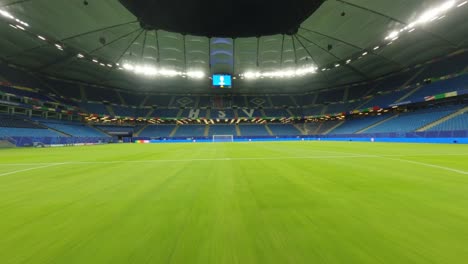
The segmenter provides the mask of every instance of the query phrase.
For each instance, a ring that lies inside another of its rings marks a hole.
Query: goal
[[[235,141],[232,139],[234,138],[233,135],[213,135],[213,142],[231,142]]]

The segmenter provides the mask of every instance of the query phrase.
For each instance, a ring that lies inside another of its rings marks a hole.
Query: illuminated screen
[[[212,76],[212,81],[213,87],[218,88],[231,88],[232,86],[232,76],[230,75],[220,74],[216,74]]]

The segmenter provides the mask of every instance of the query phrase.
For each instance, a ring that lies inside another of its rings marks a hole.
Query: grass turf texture
[[[208,144],[118,145],[48,149],[13,149],[0,151],[0,263],[204,263],[467,263],[468,256],[468,145],[429,145],[311,142],[290,143],[230,143]]]

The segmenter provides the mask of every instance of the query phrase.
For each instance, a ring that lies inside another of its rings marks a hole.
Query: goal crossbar
[[[232,135],[213,135],[212,141],[215,142],[233,142],[234,140],[234,136]]]

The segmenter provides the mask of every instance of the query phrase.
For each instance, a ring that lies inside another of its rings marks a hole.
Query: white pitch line
[[[176,162],[183,162],[206,161],[231,161],[254,160],[281,160],[304,159],[313,159],[350,158],[384,158],[391,159],[391,157],[406,157],[429,156],[446,156],[444,155],[431,154],[409,155],[368,155],[353,153],[342,153],[347,155],[334,155],[318,156],[274,157],[249,157],[239,158],[231,157],[217,158],[195,159],[171,159],[149,160],[126,160],[104,161],[75,161],[56,163],[8,163],[0,164],[0,166],[22,166],[45,165],[49,166],[60,165],[68,165],[93,164],[107,164],[130,163],[153,163]],[[447,154],[445,155],[468,156],[464,154]]]
[[[17,170],[0,174],[0,177],[14,174],[22,172],[24,172],[39,169],[46,168],[54,166],[62,165],[66,163],[53,163],[55,164],[51,164],[43,166],[29,168],[25,169]]]
[[[386,159],[392,160],[409,163],[415,164],[428,167],[436,168],[449,171],[455,172],[461,174],[467,175],[468,173],[467,171],[460,170],[448,167],[437,165],[420,162],[408,160],[402,159],[389,158],[383,157]]]

